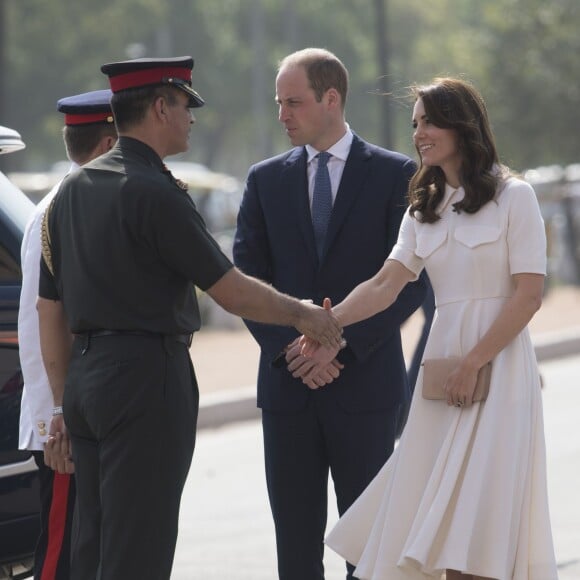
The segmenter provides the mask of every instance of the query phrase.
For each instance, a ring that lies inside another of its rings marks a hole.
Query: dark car
[[[38,473],[31,452],[18,450],[19,416],[23,381],[20,369],[17,333],[18,306],[21,287],[20,247],[26,222],[35,205],[0,171],[0,580],[11,578],[26,578],[31,576],[34,549],[39,532],[39,515],[40,509]],[[0,155],[25,147],[17,132],[0,126]]]

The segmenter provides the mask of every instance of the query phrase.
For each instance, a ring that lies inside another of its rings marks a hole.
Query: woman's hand
[[[479,369],[475,367],[469,367],[464,359],[460,365],[449,375],[446,381],[444,389],[447,395],[447,404],[459,407],[468,407],[472,405]]]
[[[312,357],[317,350],[321,346],[320,342],[319,342],[310,337],[303,335],[299,340],[300,349],[303,356],[308,358]],[[332,304],[330,298],[326,297],[323,301],[323,309],[329,312],[332,312]]]
[[[448,376],[445,388],[448,395],[447,402],[451,405],[469,406],[471,404],[479,370],[488,362],[492,360],[524,329],[540,306],[542,297],[544,278],[543,274],[521,273],[512,275],[514,289],[513,294],[504,304],[493,322],[487,331],[473,348],[466,354],[458,368]]]
[[[295,325],[296,329],[304,335],[309,336],[312,341],[323,345],[329,348],[339,348],[341,343],[342,329],[338,321],[332,312],[331,308],[325,306],[321,308],[307,302],[303,302],[304,314]]]

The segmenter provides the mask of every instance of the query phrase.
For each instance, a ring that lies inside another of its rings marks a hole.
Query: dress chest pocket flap
[[[489,225],[473,225],[460,226],[455,229],[454,236],[455,239],[462,244],[470,248],[474,248],[481,245],[495,242],[499,239],[501,232],[501,228]]]
[[[439,227],[439,224],[435,225],[430,224],[422,226],[417,234],[417,240],[415,253],[419,258],[424,259],[428,257],[446,241],[447,237],[447,228]]]

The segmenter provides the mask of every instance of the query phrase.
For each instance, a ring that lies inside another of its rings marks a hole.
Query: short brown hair
[[[332,88],[336,89],[341,97],[341,103],[343,110],[345,106],[348,90],[348,83],[349,79],[347,70],[343,63],[332,53],[326,49],[316,48],[308,48],[292,53],[281,60],[278,67],[278,71],[281,71],[283,67],[301,66],[305,69],[310,86],[315,93],[317,101],[320,101],[325,92]]]
[[[118,131],[124,131],[133,127],[144,119],[148,108],[155,102],[157,98],[162,97],[166,100],[169,105],[174,105],[177,101],[177,92],[179,89],[166,85],[155,85],[124,90],[114,93],[111,100],[111,107],[113,112]]]
[[[95,124],[72,125],[66,125],[63,129],[63,138],[69,159],[80,165],[84,164],[88,160],[103,137],[111,137],[117,140],[117,131],[114,123],[93,123]]]

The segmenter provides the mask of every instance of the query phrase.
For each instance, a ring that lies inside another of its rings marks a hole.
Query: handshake
[[[311,329],[303,330],[304,334],[296,339],[285,348],[285,359],[288,370],[294,378],[300,378],[305,385],[314,390],[331,383],[337,378],[344,366],[336,357],[339,351],[346,346],[346,342],[342,337],[342,332],[338,321],[332,314],[330,298],[324,298],[323,308],[337,326],[330,325],[330,330],[326,331],[320,338],[315,338],[316,334]],[[340,335],[333,334],[338,327]],[[310,304],[313,301],[302,301]]]

